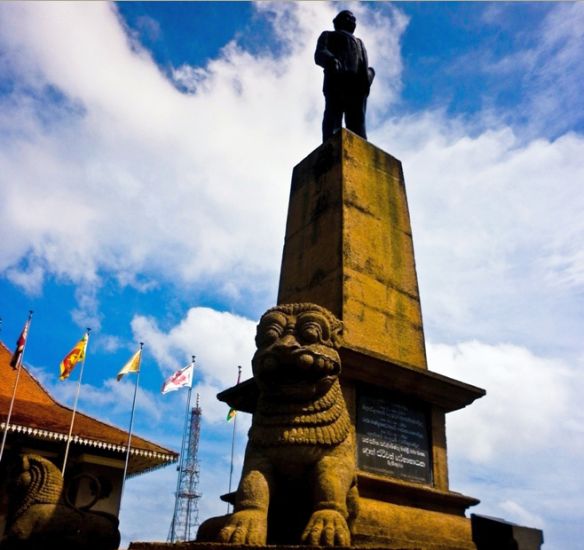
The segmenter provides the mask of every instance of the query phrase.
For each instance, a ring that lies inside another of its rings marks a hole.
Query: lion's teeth
[[[306,369],[310,368],[313,364],[314,363],[314,359],[312,355],[308,354],[303,354],[299,356],[298,361],[298,366],[302,368]]]

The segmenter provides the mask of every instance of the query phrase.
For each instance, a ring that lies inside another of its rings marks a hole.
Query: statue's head
[[[289,396],[307,398],[327,391],[339,374],[341,367],[338,351],[342,337],[342,324],[331,312],[317,305],[309,303],[280,305],[267,311],[262,317],[257,328],[256,343],[258,348],[252,361],[254,376],[258,384],[263,391],[274,394],[284,393]]]
[[[356,19],[353,13],[349,10],[342,10],[333,20],[335,30],[343,30],[348,32],[353,33],[356,27]]]

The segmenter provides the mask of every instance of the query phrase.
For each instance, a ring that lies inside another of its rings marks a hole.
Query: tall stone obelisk
[[[343,370],[342,385],[356,431],[360,512],[353,529],[353,544],[357,546],[379,545],[388,548],[473,549],[470,521],[465,516],[465,510],[479,501],[449,490],[445,426],[445,413],[464,407],[485,394],[483,390],[429,371],[425,351],[424,335],[411,229],[402,166],[398,160],[353,133],[342,129],[297,165],[293,172],[278,297],[278,303],[312,302],[328,308],[344,323],[344,347],[341,351]]]
[[[329,309],[345,322],[344,338],[348,346],[381,356],[390,361],[422,369],[427,369],[421,310],[408,208],[401,162],[350,132],[343,129],[295,167],[293,173],[279,290],[278,302],[313,301]]]

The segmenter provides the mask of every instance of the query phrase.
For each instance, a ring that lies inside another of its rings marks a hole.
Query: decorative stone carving
[[[338,350],[341,344],[342,324],[330,311],[314,304],[302,303],[277,306],[267,311],[259,322],[256,338],[257,350],[252,360],[253,373],[260,392],[257,407],[252,420],[242,473],[233,514],[210,520],[210,524],[201,526],[199,541],[212,524],[218,532],[215,540],[235,544],[298,543],[327,546],[348,546],[351,542],[349,525],[357,514],[358,493],[356,488],[354,435],[338,378],[341,366]]]
[[[39,455],[21,455],[15,474],[14,487],[10,503],[11,513],[8,520],[5,537],[1,545],[3,549],[21,549],[56,548],[63,550],[113,550],[118,548],[120,540],[117,517],[103,512],[92,512],[75,508],[65,503],[63,495],[63,481],[60,470],[51,462]]]

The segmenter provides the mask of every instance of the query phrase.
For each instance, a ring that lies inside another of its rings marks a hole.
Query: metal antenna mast
[[[185,449],[186,453],[185,458],[181,457],[179,472],[179,480],[176,495],[175,510],[171,524],[167,541],[174,543],[193,540],[195,536],[195,527],[199,525],[199,514],[198,503],[201,495],[198,491],[199,477],[198,450],[200,434],[201,410],[199,403],[199,394],[197,394],[195,407],[190,410],[190,420],[185,428],[184,440],[189,440]]]

